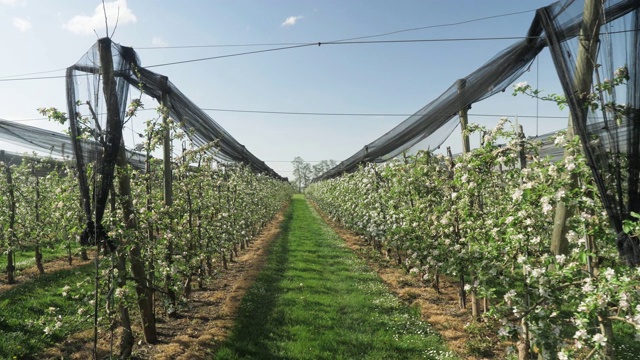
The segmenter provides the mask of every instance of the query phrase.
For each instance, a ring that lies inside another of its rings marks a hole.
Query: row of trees
[[[163,195],[163,174],[161,161],[150,159],[149,172],[140,172],[128,167],[119,168],[103,224],[110,244],[98,243],[95,249],[99,281],[91,292],[82,284],[68,284],[62,293],[77,299],[77,308],[64,310],[64,319],[54,319],[67,324],[87,323],[94,317],[101,320],[95,325],[106,330],[120,325],[124,328],[121,344],[122,358],[129,357],[134,342],[130,312],[140,313],[146,341],[156,342],[155,315],[175,316],[188,303],[193,287],[206,287],[207,279],[222,269],[244,248],[288,201],[293,190],[289,184],[252,172],[244,166],[218,164],[204,149],[183,152],[174,171],[174,201],[171,207],[165,206]],[[77,249],[76,240],[84,224],[74,171],[60,162],[54,170],[43,176],[36,171],[45,164],[38,160],[28,160],[17,166],[3,165],[4,175],[0,182],[0,222],[2,226],[0,249],[8,256],[7,281],[14,281],[14,255],[16,251],[35,250],[37,267],[44,273],[41,247],[65,246]],[[33,326],[47,327],[46,336],[59,336],[65,330],[45,322]],[[130,178],[130,202],[123,198],[122,177]],[[151,313],[146,313],[137,306],[151,306]],[[141,264],[143,268],[136,270],[136,264]]]
[[[534,348],[543,358],[560,359],[599,356],[612,358],[614,352],[625,353],[625,342],[634,341],[632,334],[640,332],[640,272],[618,258],[615,235],[610,229],[607,217],[598,201],[590,170],[581,154],[578,139],[568,141],[564,133],[557,134],[556,145],[565,147],[568,155],[559,163],[538,156],[540,144],[523,139],[518,133],[504,128],[509,122],[504,118],[493,131],[472,126],[468,130],[484,133],[482,146],[456,158],[425,152],[381,165],[368,165],[353,173],[310,185],[306,193],[331,217],[359,234],[376,248],[395,258],[398,264],[438,289],[441,277],[456,279],[460,287],[460,307],[465,308],[470,297],[473,318],[497,324],[496,333],[515,342],[520,359],[532,358]],[[555,204],[561,201],[575,210],[567,221],[567,247],[557,254],[550,249]],[[633,235],[638,235],[636,226],[630,222],[626,229]],[[575,178],[577,186],[568,186]]]

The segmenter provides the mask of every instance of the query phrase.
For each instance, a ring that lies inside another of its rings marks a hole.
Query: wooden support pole
[[[168,77],[161,77],[162,95],[161,103],[162,107],[163,127],[163,177],[164,203],[166,207],[171,207],[173,203],[172,188],[173,180],[172,163],[171,158],[172,150],[171,133],[169,123],[169,108]],[[177,308],[177,297],[173,288],[173,279],[169,273],[165,277],[166,292],[170,302],[170,309],[167,311],[170,316],[175,316]],[[169,237],[167,244],[165,259],[167,266],[171,267],[173,263],[173,242]]]
[[[164,180],[164,200],[166,206],[172,206],[173,201],[172,194],[172,182],[171,143],[171,133],[168,122],[169,114],[169,108],[168,85],[167,87],[168,77],[162,77],[161,81],[165,84],[162,94],[162,100],[163,114],[162,116],[164,132],[163,137],[163,158]]]
[[[131,193],[131,185],[126,162],[124,145],[122,141],[122,121],[120,117],[113,62],[111,47],[111,41],[108,37],[99,40],[100,61],[103,79],[103,90],[107,111],[107,127],[109,135],[118,142],[110,145],[118,148],[118,152],[115,160],[121,171],[118,181],[124,220],[126,229],[136,229],[137,225]],[[136,284],[137,301],[141,316],[145,341],[152,344],[157,342],[157,336],[155,320],[151,304],[151,290],[146,287],[146,274],[142,257],[140,244],[134,240],[129,244],[129,254],[131,265],[131,271]],[[97,225],[101,223],[97,220]]]
[[[574,82],[576,92],[566,96],[583,96],[590,93],[593,79],[593,73],[596,63],[600,25],[600,10],[602,6],[602,0],[585,0],[583,18],[579,38],[579,45]],[[568,254],[568,240],[565,238],[568,231],[566,220],[573,215],[574,210],[568,207],[561,199],[557,204],[554,221],[554,225],[550,248],[552,253],[556,255],[564,254]],[[570,115],[568,123],[566,136],[568,141],[572,140],[574,136],[573,118]],[[577,186],[577,178],[572,174],[569,191]],[[574,154],[565,151],[563,159]],[[588,110],[586,107],[582,110],[586,116]]]
[[[468,134],[466,133],[468,124],[468,107],[469,106],[465,105],[459,109],[459,119],[461,128],[463,151],[464,154],[470,152],[470,143]],[[457,82],[458,92],[458,96],[462,93],[466,86],[466,79],[459,79]]]

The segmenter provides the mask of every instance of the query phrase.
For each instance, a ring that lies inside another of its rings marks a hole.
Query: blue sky
[[[488,40],[484,41],[453,41],[381,44],[326,45],[152,68],[165,75],[201,108],[306,112],[411,114],[438,96],[459,78],[466,76],[516,40]],[[120,16],[113,41],[136,49],[144,66],[270,48],[263,46],[168,49],[144,49],[150,47],[197,45],[232,45],[274,43],[320,42],[379,34],[412,28],[454,23],[503,14],[531,10],[548,5],[550,1],[489,0],[485,1],[386,0],[295,1],[260,0],[197,0],[185,1],[120,0],[105,2],[112,29],[119,10]],[[77,61],[105,31],[102,2],[90,0],[0,0],[0,42],[5,50],[0,58],[0,79],[20,77],[15,75],[67,68]],[[314,116],[258,114],[209,111],[210,115],[251,151],[283,176],[291,176],[291,161],[296,155],[310,161],[326,159],[343,160],[405,119],[399,116]],[[37,107],[65,107],[65,79],[0,81],[0,118],[11,120],[38,119]],[[530,12],[458,25],[397,33],[368,40],[436,39],[525,36],[534,15]],[[566,119],[524,118],[533,115],[564,115],[551,104],[542,103],[506,92],[474,105],[470,114],[517,114],[528,136],[566,127]],[[521,79],[548,91],[560,92],[553,65],[546,50]],[[470,121],[492,126],[500,116],[471,116]],[[26,124],[56,130],[62,130],[45,120],[27,120]],[[457,129],[445,145],[460,150],[460,137]],[[139,113],[138,124],[155,114],[151,111]],[[63,76],[64,70],[27,76]],[[156,106],[151,100],[145,100],[147,109]]]

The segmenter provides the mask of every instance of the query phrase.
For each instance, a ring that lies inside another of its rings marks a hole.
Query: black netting
[[[73,160],[75,157],[72,147],[72,143],[71,139],[68,135],[44,129],[26,125],[6,120],[0,119],[0,139],[9,143],[20,146],[35,152],[37,157],[49,157],[60,160]],[[93,140],[86,139],[79,142],[82,149],[83,159],[83,163],[88,163],[100,156],[101,150]],[[128,149],[126,155],[128,162],[135,168],[139,170],[145,170],[145,155]],[[18,154],[13,154],[12,158],[20,159],[23,157]]]
[[[67,94],[69,126],[76,163],[83,207],[87,220],[87,224],[81,235],[81,243],[86,245],[104,241],[113,250],[113,245],[102,226],[102,222],[108,198],[113,186],[115,164],[122,145],[122,130],[124,123],[129,85],[121,76],[132,72],[138,65],[137,57],[131,49],[113,44],[109,38],[102,38],[75,65],[67,69]],[[86,162],[81,139],[88,135],[94,140],[91,147],[97,155],[93,168],[93,194],[90,194],[88,164]],[[89,116],[86,122],[80,116],[83,105],[88,108]],[[101,109],[105,109],[107,116],[101,116]],[[86,90],[86,97],[79,94]]]
[[[580,137],[587,160],[592,170],[603,204],[618,235],[617,243],[619,252],[633,266],[640,264],[640,251],[637,238],[631,238],[623,232],[623,220],[632,220],[631,212],[640,212],[640,95],[638,87],[640,83],[640,66],[638,62],[640,14],[638,10],[640,3],[636,1],[609,0],[593,8],[595,21],[582,21],[584,2],[579,1],[553,5],[538,11],[543,21],[545,30],[549,35],[550,50],[570,108],[575,133]],[[565,29],[562,25],[567,19],[576,19],[580,25],[572,29]],[[590,44],[595,44],[593,54],[588,51]],[[584,72],[589,76],[580,76]]]
[[[178,90],[166,77],[142,68],[137,55],[133,49],[115,44],[108,38],[102,38],[77,63],[67,69],[67,103],[71,137],[72,150],[75,156],[84,211],[87,217],[87,225],[81,236],[81,241],[98,240],[108,240],[101,224],[108,196],[113,186],[114,169],[118,156],[118,152],[123,148],[122,131],[125,119],[129,89],[132,85],[161,103],[164,94],[168,97],[169,115],[180,123],[196,146],[212,143],[217,145],[210,150],[213,156],[224,162],[235,162],[245,164],[254,171],[285,180],[263,162],[252,154],[241,144]],[[93,192],[89,184],[89,164],[93,164]],[[108,70],[113,67],[112,75]]]
[[[451,133],[456,125],[456,116],[460,110],[504,90],[522,74],[537,55],[548,44],[539,12],[532,21],[526,38],[502,51],[477,70],[455,83],[437,98],[382,136],[316,179],[320,180],[335,177],[356,170],[360,164],[374,162],[384,162],[420,143],[422,148],[428,147],[434,149],[439,147]],[[559,16],[568,13],[562,10],[568,7],[574,9],[575,5],[573,0],[565,0],[548,7],[550,15],[556,20],[557,29],[561,30],[555,36],[562,41],[577,36],[582,17],[580,12],[570,12],[571,16]],[[615,1],[606,8],[606,21],[612,21],[627,13],[638,6],[638,1]]]

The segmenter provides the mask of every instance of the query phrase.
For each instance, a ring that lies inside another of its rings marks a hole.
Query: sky
[[[297,155],[312,163],[327,159],[344,160],[401,122],[437,97],[456,81],[477,69],[503,49],[518,41],[513,39],[465,40],[469,39],[525,36],[537,8],[548,5],[552,1],[474,0],[307,0],[202,0],[180,1],[156,0],[105,1],[109,30],[114,42],[134,48],[145,66],[281,47],[263,44],[315,43],[396,32],[364,40],[441,40],[404,43],[374,43],[314,46],[156,67],[150,69],[167,76],[186,96],[203,109],[322,113],[375,114],[368,116],[320,116],[254,113],[206,110],[208,114],[249,150],[283,176],[292,178],[292,161]],[[102,1],[91,0],[0,0],[0,42],[5,50],[0,58],[0,118],[57,131],[64,129],[42,118],[37,109],[43,107],[55,107],[66,110],[64,78],[14,80],[20,78],[64,76],[64,69],[79,60],[106,31]],[[469,121],[492,127],[502,115],[523,124],[525,135],[541,134],[566,127],[567,119],[543,117],[568,115],[552,104],[520,96],[515,98],[509,90],[471,106]],[[561,92],[553,64],[546,49],[520,79],[546,92]],[[461,137],[457,128],[444,145],[457,152],[461,149]],[[142,111],[131,125],[138,132],[143,121],[155,117],[155,111]],[[0,143],[0,149],[21,151],[13,145]],[[157,105],[147,97],[144,108],[152,109]]]

